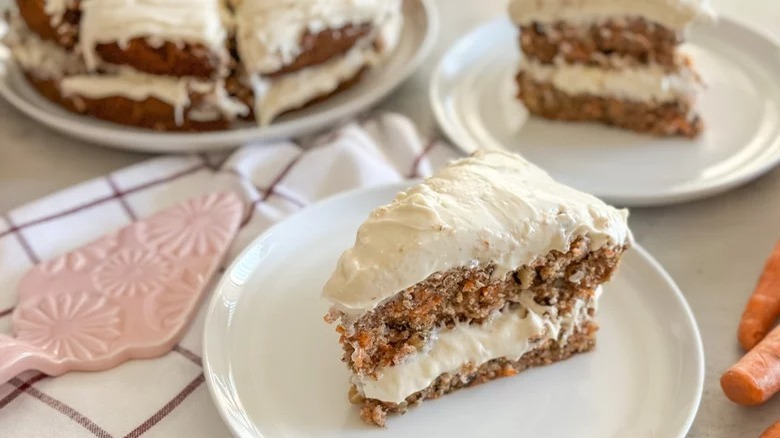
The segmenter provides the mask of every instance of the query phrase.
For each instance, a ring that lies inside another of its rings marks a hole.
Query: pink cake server
[[[235,194],[219,193],[190,200],[32,269],[19,284],[19,301],[12,318],[16,338],[0,335],[0,383],[4,383],[23,371],[36,370],[55,377],[70,371],[94,371],[112,368],[127,360],[156,357],[169,352],[181,338],[197,308],[209,279],[213,276],[238,230],[243,211],[242,201]]]

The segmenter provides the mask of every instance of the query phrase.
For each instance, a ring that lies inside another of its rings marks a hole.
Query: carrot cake
[[[367,422],[383,426],[389,413],[403,413],[411,406],[458,389],[517,374],[527,368],[551,363],[594,348],[597,324],[593,321],[602,284],[609,280],[633,238],[627,226],[627,212],[610,207],[598,199],[555,182],[549,175],[517,155],[500,152],[482,152],[452,163],[426,181],[396,196],[393,202],[374,211],[358,231],[354,247],[344,253],[322,293],[333,305],[325,321],[336,323],[346,363],[353,374],[349,400],[362,406],[361,416]]]
[[[519,97],[531,114],[551,119],[573,121],[596,121],[640,132],[663,136],[678,136],[695,137],[702,132],[703,123],[695,108],[696,96],[703,86],[690,58],[678,49],[692,21],[713,19],[714,14],[705,0],[511,0],[510,17],[520,29],[520,42],[523,58],[517,79]]]
[[[42,95],[72,111],[123,124],[160,130],[224,130],[240,119],[256,119],[260,125],[267,125],[280,115],[326,97],[356,82],[363,71],[375,65],[396,47],[402,26],[402,0],[303,0],[292,2],[284,0],[158,0],[17,0],[17,7],[7,14],[12,31],[4,39],[17,63],[29,81]]]

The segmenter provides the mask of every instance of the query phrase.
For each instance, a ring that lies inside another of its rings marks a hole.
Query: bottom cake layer
[[[600,122],[637,132],[663,136],[682,136],[693,138],[701,133],[704,126],[702,120],[693,110],[690,102],[683,100],[670,101],[657,104],[588,95],[571,95],[560,90],[551,84],[535,81],[522,72],[517,77],[520,99],[531,114],[554,120],[573,121],[589,121]]]
[[[141,100],[135,100],[119,95],[96,98],[88,98],[81,96],[63,96],[58,80],[41,80],[27,73],[26,79],[39,93],[51,101],[74,113],[92,116],[104,120],[123,125],[163,131],[211,131],[227,129],[233,121],[223,117],[211,118],[207,120],[196,120],[189,110],[184,110],[181,115],[177,116],[177,110],[174,105],[151,96]]]
[[[562,344],[553,340],[549,340],[533,350],[525,354],[519,360],[511,360],[504,358],[491,360],[479,366],[463,366],[459,372],[442,374],[428,387],[407,397],[403,403],[391,403],[373,399],[364,399],[355,385],[351,388],[349,396],[352,403],[362,404],[361,417],[365,422],[384,427],[388,414],[403,414],[411,407],[419,404],[426,400],[435,399],[454,391],[488,382],[499,378],[513,376],[529,368],[546,365],[567,359],[575,354],[590,351],[595,345],[595,337],[598,327],[596,323],[590,321],[585,323],[569,337],[566,343]]]

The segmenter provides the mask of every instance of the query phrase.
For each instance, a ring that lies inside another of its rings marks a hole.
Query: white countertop
[[[775,170],[757,181],[723,195],[706,200],[679,206],[632,210],[631,224],[637,238],[666,268],[680,285],[692,307],[702,332],[706,357],[706,378],[703,402],[689,437],[756,438],[770,423],[780,420],[780,396],[762,407],[742,408],[730,403],[721,392],[718,381],[721,373],[741,356],[736,341],[736,328],[743,306],[752,290],[771,248],[780,237],[780,170]],[[0,100],[0,213],[57,190],[145,159],[146,155],[110,150],[72,140],[50,131],[25,117]],[[393,96],[383,103],[382,108],[407,113],[417,122],[423,132],[434,136],[435,124],[427,102],[428,77],[436,62],[456,39],[477,24],[503,13],[506,0],[438,0],[443,25],[441,37],[433,54],[423,68]],[[760,28],[780,39],[780,3],[764,0],[717,0],[713,2],[719,12]]]

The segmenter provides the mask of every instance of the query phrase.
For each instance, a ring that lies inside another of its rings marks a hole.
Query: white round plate
[[[468,153],[481,148],[504,148],[517,151],[549,172],[560,181],[620,205],[643,206],[677,203],[717,194],[757,177],[775,166],[780,159],[780,46],[767,37],[726,17],[715,24],[694,28],[683,50],[692,55],[697,69],[707,84],[698,105],[706,125],[704,135],[695,141],[679,138],[663,139],[597,124],[556,122],[530,116],[516,97],[517,91],[514,80],[520,61],[518,30],[506,19],[500,19],[482,26],[461,40],[443,59],[433,76],[430,93],[433,109],[440,124],[451,140]]]
[[[684,297],[667,273],[642,248],[634,248],[625,257],[618,275],[605,289],[598,319],[601,326],[595,351],[550,366],[533,369],[510,378],[455,392],[438,400],[427,401],[403,416],[391,417],[385,430],[363,424],[359,418],[359,409],[347,401],[349,376],[335,330],[323,321],[329,305],[320,298],[321,287],[333,271],[340,253],[354,243],[356,229],[372,209],[391,200],[405,186],[400,184],[348,193],[307,209],[272,228],[251,245],[226,272],[210,304],[204,332],[204,362],[206,378],[215,403],[234,434],[243,437],[409,437],[514,436],[537,437],[682,437],[689,429],[701,397],[704,372],[703,350],[697,326]]]
[[[230,148],[251,142],[265,142],[310,134],[338,124],[371,107],[394,90],[415,71],[430,51],[438,33],[438,17],[432,0],[406,0],[404,4],[405,25],[400,44],[392,56],[380,65],[366,73],[358,84],[318,104],[284,115],[268,127],[259,127],[246,121],[233,128],[225,131],[199,133],[166,133],[128,127],[70,113],[48,101],[37,93],[27,82],[19,69],[0,45],[0,95],[25,114],[56,130],[77,138],[105,146],[156,153],[177,153]]]

